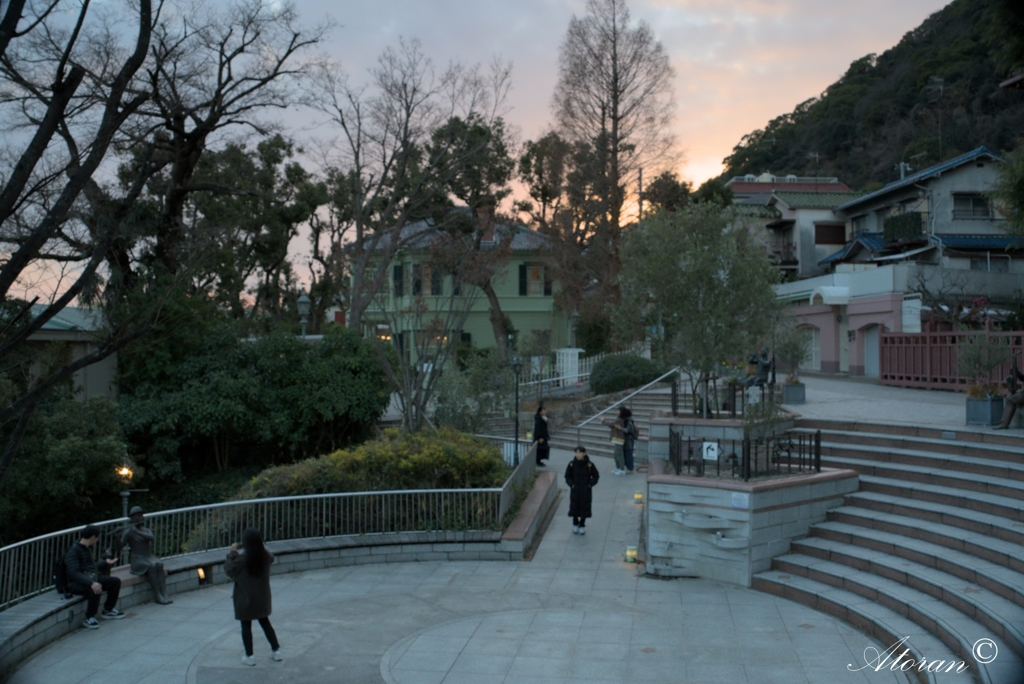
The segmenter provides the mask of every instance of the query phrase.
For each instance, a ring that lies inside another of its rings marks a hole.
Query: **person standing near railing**
[[[612,472],[613,475],[625,475],[624,449],[625,443],[625,428],[626,420],[624,416],[625,407],[620,407],[618,411],[618,416],[614,419],[608,418],[602,419],[602,424],[611,427],[610,440],[613,446],[613,452],[615,468]]]
[[[536,445],[536,466],[542,466],[549,457],[550,450],[549,443],[550,439],[548,425],[545,407],[541,404],[538,408],[535,415],[533,433],[533,438]]]
[[[270,566],[274,561],[274,555],[265,548],[260,531],[254,528],[248,528],[243,533],[243,553],[239,555],[237,542],[231,545],[224,568],[225,572],[234,582],[233,600],[235,616],[241,623],[244,652],[242,663],[249,666],[256,666],[253,652],[252,621],[257,619],[272,649],[271,658],[276,661],[282,660],[278,639],[269,619],[272,609],[272,598],[270,584]]]
[[[1004,400],[1004,410],[1001,422],[995,429],[1007,429],[1015,414],[1018,407],[1024,403],[1024,385],[1018,386],[1017,381],[1024,381],[1024,374],[1022,374],[1018,367],[1016,358],[1014,357],[1010,376],[1007,379],[1007,383],[1010,393]]]
[[[626,472],[633,473],[634,469],[634,455],[636,443],[639,436],[639,431],[635,422],[632,417],[632,413],[630,409],[624,407],[620,409],[620,417],[624,421],[623,428],[624,441],[623,446],[623,456]]]

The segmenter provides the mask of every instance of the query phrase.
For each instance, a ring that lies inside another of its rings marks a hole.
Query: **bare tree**
[[[620,223],[625,184],[632,182],[641,165],[652,171],[660,170],[674,159],[675,139],[669,128],[675,108],[672,90],[673,69],[660,42],[656,40],[650,26],[642,21],[632,26],[625,0],[588,0],[585,16],[572,18],[560,51],[560,71],[553,101],[557,122],[564,136],[571,141],[595,144],[603,148],[607,179],[607,228],[614,243]]]
[[[73,219],[80,198],[106,158],[117,133],[148,99],[148,90],[135,79],[149,50],[156,15],[151,0],[140,0],[130,11],[132,44],[123,50],[107,14],[91,10],[89,1],[66,3],[56,0],[31,4],[25,0],[10,0],[0,17],[0,117],[5,123],[7,135],[0,173],[0,249],[9,255],[0,267],[0,293],[11,314],[0,332],[0,360],[8,370],[29,338],[83,292],[97,287],[99,269],[115,235],[116,225],[87,225]],[[93,351],[71,362],[40,368],[0,411],[0,425],[14,424],[0,460],[0,481],[12,464],[34,410],[49,391],[69,379],[77,371],[108,356],[148,330],[148,323],[136,315],[127,314],[106,320],[107,328]],[[15,301],[10,292],[56,263],[62,277],[47,284],[35,283],[37,296],[30,302]],[[41,299],[45,303],[34,309],[30,306]]]
[[[359,330],[363,325],[364,313],[385,283],[392,257],[418,234],[404,230],[408,224],[430,217],[435,219],[434,228],[446,219],[451,184],[468,165],[476,164],[488,149],[488,141],[473,142],[471,127],[438,143],[431,136],[454,118],[478,120],[488,127],[499,118],[509,86],[511,65],[495,61],[490,70],[454,64],[439,72],[415,42],[402,41],[397,48],[386,49],[371,72],[369,85],[357,85],[335,64],[324,61],[314,70],[306,102],[324,114],[340,134],[334,144],[331,166],[347,184],[343,196],[348,205],[334,216],[345,224],[337,231],[348,243],[351,284],[349,289],[347,326]]]
[[[234,130],[268,136],[277,128],[274,123],[260,118],[268,109],[284,110],[296,100],[295,79],[305,68],[298,55],[321,41],[329,25],[301,28],[292,4],[267,3],[260,0],[238,0],[227,7],[213,12],[208,6],[186,5],[156,27],[146,76],[151,95],[130,133],[133,157],[124,174],[145,179],[149,193],[158,207],[146,234],[139,236],[167,272],[177,275],[184,261],[190,261],[204,244],[188,232],[191,221],[189,199],[195,193],[233,193],[241,191],[235,184],[196,181],[195,176],[202,154],[224,131]],[[110,261],[128,270],[132,251],[138,243],[124,242]],[[97,188],[96,204],[106,201]],[[133,274],[127,270],[123,277],[131,279]]]

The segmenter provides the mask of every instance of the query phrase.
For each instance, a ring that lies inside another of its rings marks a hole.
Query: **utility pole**
[[[640,167],[638,171],[638,223],[642,220],[643,212],[643,190],[642,167]]]

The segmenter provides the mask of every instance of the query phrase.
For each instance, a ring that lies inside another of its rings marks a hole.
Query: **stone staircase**
[[[979,684],[1021,684],[1024,680],[1024,440],[1013,434],[805,420],[797,421],[797,430],[822,430],[822,466],[853,469],[860,474],[860,490],[845,498],[845,505],[830,511],[825,522],[812,526],[808,536],[791,544],[790,553],[774,559],[772,569],[754,576],[754,588],[796,600],[843,619],[888,646],[906,638],[896,655],[908,648],[915,661],[964,661]],[[920,682],[965,682],[967,674],[924,672],[912,670]],[[983,660],[999,649],[994,661],[985,664],[973,656],[977,647]]]
[[[610,429],[600,423],[603,418],[615,418],[618,409],[614,409],[580,429],[578,439],[576,424],[566,425],[553,432],[551,442],[553,448],[572,450],[579,444],[583,444],[590,455],[612,457],[613,451],[610,441]],[[633,418],[640,432],[640,440],[642,444],[638,445],[638,452],[646,453],[644,447],[649,435],[650,418],[655,411],[671,411],[671,393],[669,388],[656,387],[637,395],[624,404],[633,412]],[[681,392],[680,397],[680,409],[685,399]],[[610,401],[604,404],[603,408],[614,402]]]

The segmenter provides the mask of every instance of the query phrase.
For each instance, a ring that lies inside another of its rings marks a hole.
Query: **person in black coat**
[[[101,616],[105,619],[123,619],[125,614],[116,609],[121,583],[119,578],[109,576],[109,569],[114,563],[113,559],[102,559],[98,565],[92,560],[91,547],[98,542],[100,535],[100,528],[90,524],[83,529],[80,539],[66,552],[65,561],[69,593],[85,596],[87,603],[86,615],[83,627],[90,629],[97,629],[99,624],[96,617],[102,592],[107,592],[107,598]]]
[[[272,609],[272,599],[270,583],[270,566],[274,561],[274,556],[265,546],[259,530],[250,527],[243,532],[243,553],[239,554],[237,544],[231,545],[224,567],[225,572],[234,582],[233,600],[235,616],[241,623],[244,652],[241,663],[251,666],[256,665],[253,653],[252,621],[257,619],[272,649],[271,658],[276,661],[282,660],[278,639],[269,619]]]
[[[546,411],[543,405],[539,406],[535,415],[533,433],[533,438],[536,445],[536,464],[539,466],[544,465],[543,461],[548,459],[550,450],[549,443],[550,439],[549,435]]]
[[[584,446],[576,446],[574,457],[566,467],[565,480],[570,488],[570,501],[569,514],[573,519],[573,533],[578,534],[585,534],[585,519],[592,516],[591,504],[592,500],[592,487],[596,485],[599,479],[599,473],[596,467],[589,459]]]

